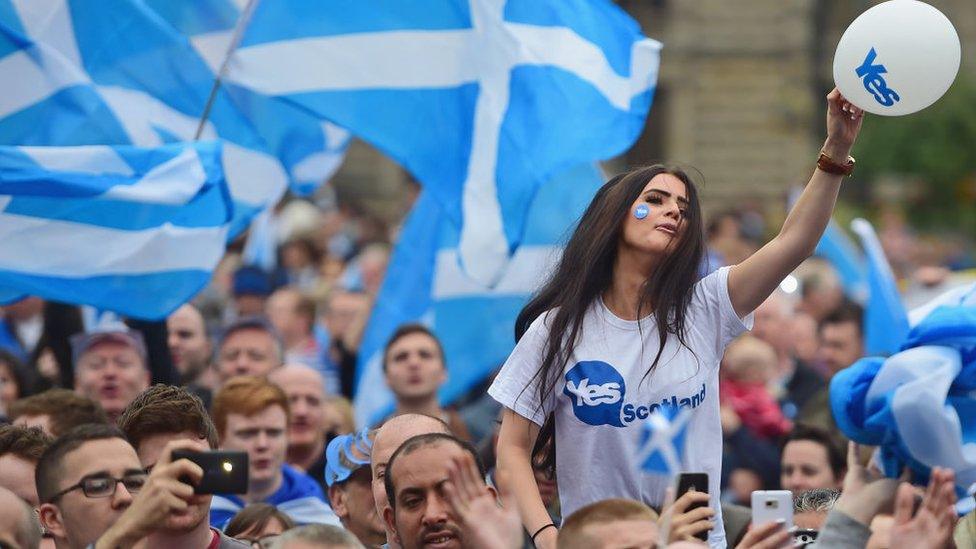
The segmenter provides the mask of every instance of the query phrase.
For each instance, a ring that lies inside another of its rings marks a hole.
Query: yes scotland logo
[[[608,363],[600,361],[583,361],[578,363],[565,374],[566,383],[563,393],[571,399],[574,412],[578,419],[590,425],[610,425],[622,428],[621,411],[626,390],[625,381],[619,372]]]

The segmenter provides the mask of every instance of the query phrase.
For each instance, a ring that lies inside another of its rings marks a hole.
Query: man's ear
[[[67,537],[60,511],[53,503],[44,503],[39,506],[38,511],[38,517],[39,521],[46,531],[52,534],[54,537],[64,539]]]
[[[329,487],[328,492],[329,501],[332,508],[336,515],[341,519],[346,519],[349,513],[345,503],[345,491],[338,485],[336,484]]]
[[[393,541],[402,546],[402,542],[396,527],[395,516],[395,512],[392,508],[388,506],[384,508],[384,519],[386,523],[388,531],[393,534]]]

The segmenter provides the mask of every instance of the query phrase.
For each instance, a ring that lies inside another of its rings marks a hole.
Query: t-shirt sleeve
[[[552,409],[552,397],[540,406],[538,391],[539,377],[535,375],[541,366],[545,344],[548,334],[544,320],[549,314],[545,314],[536,319],[519,341],[499,372],[488,390],[488,394],[502,405],[540,426],[544,423],[546,417]]]
[[[710,348],[714,353],[715,358],[720,359],[727,345],[734,339],[746,331],[751,330],[753,323],[753,316],[751,312],[742,319],[736,314],[729,295],[728,278],[731,267],[726,266],[716,270],[699,281],[695,288],[695,294],[691,304],[692,310],[689,320],[700,337],[704,338],[703,344]]]

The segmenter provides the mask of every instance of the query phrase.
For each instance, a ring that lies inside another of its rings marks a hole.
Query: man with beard
[[[143,496],[137,497],[132,506],[100,540],[98,546],[115,547],[119,541],[145,539],[149,548],[215,548],[229,549],[247,546],[227,537],[217,530],[210,528],[208,521],[212,495],[194,495],[189,484],[173,485],[167,472],[190,462],[183,460],[173,463],[171,457],[172,450],[181,449],[205,452],[217,448],[218,441],[216,429],[200,399],[183,388],[159,384],[147,389],[127,407],[119,419],[119,426],[136,450],[141,464],[151,474],[147,488],[154,486],[159,476],[162,491],[172,490],[168,507],[149,509],[139,506]],[[181,506],[173,497],[186,504]]]
[[[169,316],[166,321],[168,335],[167,342],[174,366],[179,373],[181,383],[187,387],[207,404],[217,384],[216,372],[212,365],[213,345],[203,317],[197,308],[190,304],[184,304]]]
[[[450,434],[449,428],[442,420],[419,414],[412,414],[408,413],[391,418],[379,428],[374,436],[370,456],[372,480],[372,489],[377,515],[383,518],[389,506],[389,501],[386,494],[385,477],[388,464],[395,451],[407,440],[415,436],[432,433]],[[395,549],[399,547],[395,539],[394,533],[388,528],[386,534],[389,547]]]
[[[372,443],[370,434],[365,431],[359,433],[343,435],[334,438],[329,444],[326,454],[328,458],[325,474],[330,502],[334,511],[340,519],[344,527],[352,533],[365,547],[380,548],[386,541],[386,532],[383,521],[377,512],[373,497],[370,468],[370,452]]]
[[[472,459],[477,466],[476,481],[468,489],[496,498],[495,490],[484,483],[485,471],[476,451],[470,444],[450,435],[434,433],[417,436],[408,440],[394,453],[389,462],[384,480],[389,506],[385,511],[384,518],[397,543],[405,549],[436,547],[440,549],[450,549],[472,546],[464,540],[465,531],[460,524],[444,486],[450,482],[455,465]]]

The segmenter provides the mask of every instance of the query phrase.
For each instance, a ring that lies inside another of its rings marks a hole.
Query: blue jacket
[[[326,501],[320,486],[309,476],[286,464],[282,466],[283,479],[281,485],[277,491],[262,502],[272,504],[291,518],[299,525],[319,523],[342,526],[340,521]],[[228,494],[226,495],[214,495],[210,512],[210,525],[223,530],[231,518],[247,504],[238,496]]]

